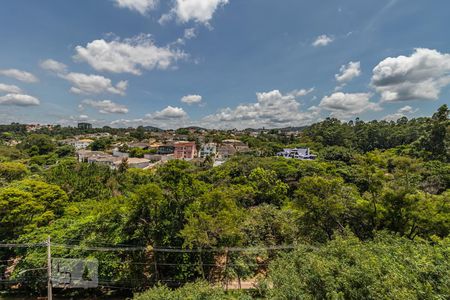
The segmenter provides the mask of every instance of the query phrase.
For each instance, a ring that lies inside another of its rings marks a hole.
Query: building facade
[[[194,158],[198,156],[197,155],[196,143],[194,142],[180,141],[182,142],[178,142],[174,143],[174,158],[177,159],[184,159],[189,160]]]
[[[316,155],[311,154],[309,148],[286,148],[288,149],[283,149],[283,151],[277,153],[277,156],[288,158],[291,158],[303,160],[312,160],[316,158]]]
[[[207,156],[215,157],[217,153],[217,144],[215,143],[207,143],[203,145],[202,146],[200,150],[199,157],[204,158],[209,157]]]
[[[92,124],[83,122],[82,123],[78,123],[78,129],[82,129],[84,130],[88,129],[92,129]]]

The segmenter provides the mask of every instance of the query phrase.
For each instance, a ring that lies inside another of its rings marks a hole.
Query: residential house
[[[217,144],[215,143],[205,143],[207,144],[203,144],[200,150],[199,157],[204,158],[205,158],[209,156],[215,157],[217,153]]]
[[[162,144],[164,145],[160,145],[158,148],[157,154],[165,155],[169,154],[173,154],[174,152],[174,145],[172,144]]]
[[[241,153],[247,152],[251,150],[250,149],[247,144],[239,140],[233,139],[222,140],[222,144],[232,145],[236,150],[236,152]]]
[[[127,164],[129,168],[137,168],[142,169],[147,168],[150,164],[150,160],[145,158],[128,158],[127,160]],[[120,166],[120,163],[119,164]]]
[[[316,155],[311,154],[309,148],[286,148],[288,149],[283,149],[283,151],[277,153],[277,156],[288,158],[291,158],[303,160],[312,160],[316,158]]]
[[[26,126],[26,131],[28,132],[32,132],[43,129],[54,130],[52,129],[56,126],[48,124],[47,125],[37,124],[29,124],[27,125]]]
[[[94,142],[92,139],[79,139],[81,140],[76,140],[74,143],[74,147],[76,150],[85,149],[91,144]]]
[[[149,149],[150,145],[149,143],[141,142],[132,142],[127,144],[129,148],[139,148],[145,150]]]
[[[122,157],[117,157],[110,155],[107,154],[106,156],[96,157],[92,157],[88,159],[88,163],[94,163],[108,166],[109,167],[112,169],[116,169],[120,164],[124,158]]]
[[[116,157],[129,157],[129,153],[123,152],[120,151],[119,148],[118,149],[117,147],[113,149],[112,155]]]
[[[164,155],[160,154],[144,154],[144,158],[148,159],[153,162],[166,162],[170,160],[174,159],[174,154],[168,154]]]
[[[197,153],[196,144],[195,142],[183,141],[179,141],[181,142],[175,142],[174,145],[174,155],[175,159],[184,159],[189,160],[194,158],[197,157]]]
[[[232,156],[234,156],[237,152],[235,147],[231,144],[220,144],[218,148],[217,149],[217,159],[220,160],[225,160]]]
[[[143,158],[130,158],[122,156],[114,156],[101,151],[79,150],[81,151],[77,151],[78,160],[81,162],[95,163],[105,165],[113,169],[117,169],[125,158],[127,160],[127,164],[129,168],[138,168],[142,169],[147,168],[150,164],[150,160]]]
[[[80,150],[76,152],[77,157],[79,162],[87,162],[92,158],[96,158],[108,156],[108,154],[104,152],[100,151],[82,150]]]
[[[89,145],[93,143],[94,141],[90,139],[67,139],[65,140],[61,140],[61,143],[67,145],[73,146],[75,149],[76,150],[81,150],[86,149]]]

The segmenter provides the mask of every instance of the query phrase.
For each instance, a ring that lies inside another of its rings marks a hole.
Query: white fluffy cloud
[[[340,73],[335,75],[336,80],[340,83],[345,83],[350,81],[354,78],[360,76],[361,72],[360,66],[360,62],[354,62],[350,61],[347,65],[342,65],[340,69]]]
[[[66,74],[60,74],[59,76],[73,84],[73,86],[70,90],[72,93],[89,95],[90,94],[102,94],[107,93],[120,95],[124,95],[128,85],[128,81],[120,81],[114,86],[111,80],[105,77],[97,75],[89,75],[81,73],[70,73]]]
[[[23,94],[6,94],[8,95],[0,96],[0,104],[3,105],[27,106],[36,106],[40,104],[40,100],[32,96]]]
[[[119,104],[111,101],[112,100],[101,100],[97,101],[88,99],[86,99],[82,101],[82,105],[87,105],[92,107],[98,109],[100,113],[107,114],[111,113],[124,114],[128,113],[128,108],[124,105]]]
[[[407,105],[403,107],[398,110],[399,113],[408,114],[413,113],[417,111],[417,109],[413,109],[411,106]]]
[[[147,125],[150,123],[146,122],[143,118],[137,118],[135,119],[118,119],[111,122],[110,123],[111,126],[118,127],[135,127]]]
[[[140,14],[144,15],[151,10],[155,9],[158,3],[158,0],[115,0],[116,3],[118,7],[125,8],[135,11],[139,12]]]
[[[86,47],[80,46],[75,47],[76,51],[75,60],[86,62],[97,71],[106,71],[116,73],[130,73],[136,75],[140,75],[143,70],[149,70],[158,69],[165,70],[172,66],[177,60],[184,59],[187,55],[181,51],[172,49],[168,47],[159,47],[155,45],[149,35],[140,35],[133,38],[121,40],[117,39],[111,41],[107,41],[103,39],[95,40],[87,44]]]
[[[396,113],[390,114],[384,117],[383,120],[390,121],[395,121],[403,117],[405,117],[408,115],[410,115],[418,111],[418,109],[415,109],[408,105],[407,105],[403,107],[399,109],[398,109]]]
[[[159,120],[174,119],[178,119],[185,118],[187,117],[187,113],[181,108],[177,107],[167,106],[167,107],[160,111],[154,112],[156,113],[146,115],[147,118],[151,118]]]
[[[20,94],[22,93],[22,90],[18,87],[14,85],[12,85],[4,84],[0,83],[0,92],[3,93]]]
[[[318,36],[312,44],[315,47],[321,47],[326,46],[334,41],[334,38],[330,36],[323,34],[325,35],[322,35]]]
[[[331,116],[339,118],[347,118],[351,116],[363,113],[369,111],[377,111],[381,110],[379,104],[375,103],[369,101],[372,95],[369,93],[347,93],[337,92],[325,97],[320,101],[319,107],[329,111],[331,111]]]
[[[196,29],[194,28],[188,28],[184,30],[184,38],[190,40],[188,39],[192,39],[196,37],[197,36]]]
[[[184,23],[192,21],[209,25],[209,22],[212,18],[214,13],[218,8],[227,4],[230,0],[175,0],[174,6],[168,14],[163,15],[160,19],[160,23],[163,23],[175,17],[179,22]]]
[[[52,59],[47,59],[45,60],[40,62],[40,66],[42,69],[57,73],[66,73],[67,71],[67,66],[64,64],[59,62]]]
[[[16,69],[3,69],[1,70],[0,71],[0,75],[1,75],[13,78],[17,80],[29,83],[34,83],[39,81],[37,77],[32,74],[28,72]]]
[[[371,84],[377,92],[381,94],[382,101],[389,102],[415,100],[437,100],[443,87],[450,85],[450,54],[443,54],[435,50],[420,48],[415,50],[413,54],[409,56],[388,57],[379,63],[373,70],[373,74]]]
[[[181,98],[181,102],[185,103],[189,105],[194,104],[201,103],[202,99],[202,96],[200,95],[186,95]]]
[[[315,90],[315,88],[312,88],[308,89],[301,89],[292,91],[287,94],[296,97],[300,97],[305,96],[311,93]]]
[[[171,128],[173,129],[193,125],[187,113],[181,108],[177,107],[167,106],[167,107],[159,111],[154,112],[146,114],[143,118],[127,119],[119,119],[111,122],[110,125],[112,126],[129,127],[133,127],[150,125],[155,127],[168,129]]]
[[[188,28],[184,30],[184,32],[183,37],[178,38],[176,41],[171,44],[172,45],[184,45],[188,39],[189,40],[195,38],[197,35],[196,28]]]
[[[257,103],[240,104],[235,108],[226,108],[215,114],[207,116],[203,120],[204,126],[216,127],[220,123],[224,127],[246,128],[247,127],[268,127],[273,128],[280,127],[305,125],[318,118],[318,114],[314,111],[304,112],[300,111],[300,104],[296,99],[295,93],[282,94],[279,90],[274,90],[269,92],[257,93]],[[304,91],[299,94],[304,94]]]

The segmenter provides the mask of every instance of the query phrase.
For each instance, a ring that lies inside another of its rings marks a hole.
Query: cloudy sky
[[[450,101],[450,2],[446,0],[322,0],[94,0],[61,1],[57,0],[3,0],[0,9],[0,123],[16,122],[73,125],[82,120],[91,122],[98,126],[108,125],[117,127],[147,125],[169,128],[196,125],[212,128],[281,127],[309,124],[330,116],[346,120],[358,117],[365,120],[380,119],[394,120],[402,116],[415,117],[430,115],[441,105]]]

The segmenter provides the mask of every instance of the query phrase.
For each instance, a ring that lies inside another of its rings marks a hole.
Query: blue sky
[[[117,127],[147,125],[171,128],[189,125],[197,125],[213,128],[278,127],[306,125],[330,116],[346,120],[358,117],[365,120],[428,116],[450,99],[450,47],[448,31],[450,27],[450,2],[443,0],[429,2],[417,0],[326,0],[320,1],[286,0],[85,0],[70,1],[44,0],[4,0],[0,10],[0,122],[51,123],[73,125],[80,121],[89,121],[98,126],[108,125]]]

